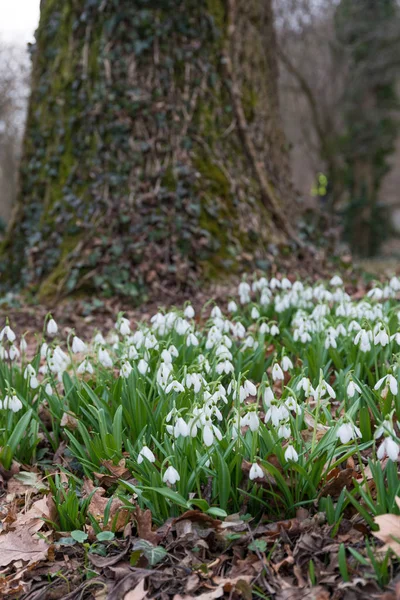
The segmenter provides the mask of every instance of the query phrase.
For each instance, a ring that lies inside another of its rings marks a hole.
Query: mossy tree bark
[[[137,295],[160,292],[167,283],[186,286],[213,275],[238,269],[242,264],[261,264],[269,243],[295,238],[285,213],[293,199],[285,143],[279,117],[276,52],[271,0],[42,0],[40,21],[33,56],[33,81],[21,171],[19,199],[3,250],[3,281],[36,285],[42,297],[93,288],[103,293]]]

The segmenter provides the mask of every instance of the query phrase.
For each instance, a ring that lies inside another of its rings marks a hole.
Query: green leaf
[[[227,516],[227,512],[224,510],[220,508],[216,507],[211,507],[206,511],[209,515],[220,518],[226,518]]]
[[[115,536],[115,534],[111,531],[102,531],[96,535],[96,539],[101,542],[106,541],[110,541],[114,540]]]
[[[255,540],[249,544],[248,548],[252,551],[257,552],[264,552],[267,548],[267,544],[265,540],[257,539],[259,540]]]
[[[88,538],[88,534],[80,530],[75,530],[71,532],[71,538],[80,543],[84,543],[87,539]]]
[[[155,546],[149,542],[145,540],[139,539],[134,545],[132,549],[134,553],[140,550],[148,561],[150,566],[154,566],[155,565],[164,559],[168,552],[163,547],[159,546]]]

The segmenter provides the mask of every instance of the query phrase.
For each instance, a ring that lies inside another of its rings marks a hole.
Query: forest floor
[[[153,598],[164,600],[211,600],[224,597],[234,600],[257,598],[268,600],[400,600],[400,575],[396,559],[381,567],[382,580],[373,575],[366,559],[355,567],[343,561],[343,548],[350,547],[365,557],[365,536],[370,534],[369,527],[349,513],[342,520],[336,529],[321,511],[299,507],[292,518],[271,521],[266,515],[256,522],[244,508],[238,513],[221,518],[191,508],[155,527],[151,512],[137,507],[118,537],[96,536],[93,530],[82,540],[71,538],[71,532],[54,532],[42,526],[55,520],[56,508],[48,483],[49,474],[71,467],[73,463],[64,440],[45,466],[14,461],[8,469],[0,467],[0,520],[4,535],[0,535],[0,598],[26,600],[86,599],[107,600],[143,600]],[[122,312],[132,323],[149,320],[159,307],[157,301],[134,309],[129,302],[112,299],[94,300],[90,298],[66,300],[46,307],[15,297],[0,307],[0,322],[7,317],[18,336],[27,333],[28,358],[33,356],[37,336],[42,330],[46,315],[50,311],[65,339],[72,331],[89,340],[97,331],[112,331],[117,313]],[[105,463],[108,472],[96,489],[88,480],[85,494],[91,497],[91,504],[102,517],[110,508],[107,492],[126,472],[124,464]],[[274,275],[279,271],[315,281],[331,277],[330,268],[319,262],[312,264],[293,263],[288,259],[275,268]],[[344,486],[351,487],[356,466],[350,455],[321,491],[337,500]],[[189,294],[196,314],[210,297],[222,302],[236,293],[238,280]],[[347,288],[355,300],[366,292],[366,278],[360,278],[360,270],[346,265],[346,276],[351,283]],[[174,291],[165,303],[165,307],[182,306],[189,298],[184,291]],[[383,266],[367,267],[370,273],[383,275]],[[39,533],[39,544],[30,545],[34,532]],[[398,271],[398,265],[388,265],[388,272]]]

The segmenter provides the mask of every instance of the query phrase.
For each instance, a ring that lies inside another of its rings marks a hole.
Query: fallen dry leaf
[[[158,545],[160,541],[160,537],[157,533],[152,530],[152,515],[150,509],[143,510],[139,507],[136,507],[133,516],[136,522],[137,526],[138,537],[147,541],[155,545]]]
[[[45,522],[44,518],[53,521],[56,519],[56,509],[51,494],[45,496],[39,500],[35,501],[31,507],[27,512],[20,512],[12,526],[16,529],[24,528],[32,535],[41,529]]]
[[[124,597],[124,600],[144,600],[147,594],[147,592],[144,588],[145,582],[145,578],[143,578],[136,586],[135,588],[127,592]]]
[[[9,532],[0,536],[0,566],[5,566],[14,561],[22,560],[23,561],[28,561],[29,564],[46,559],[49,547],[44,539],[33,537],[27,529],[23,528],[14,532]]]
[[[103,530],[112,530],[117,532],[123,530],[129,521],[130,517],[130,512],[126,509],[122,508],[124,505],[122,501],[117,498],[113,498],[110,509],[108,521],[106,525],[103,524],[104,513],[110,498],[104,497],[105,491],[103,488],[96,488],[90,480],[85,480],[83,487],[84,494],[87,496],[94,492],[89,505],[88,510],[99,523]]]
[[[379,549],[379,553],[386,553],[388,549],[393,550],[397,556],[400,556],[400,542],[393,538],[400,540],[400,516],[392,514],[385,514],[375,517],[374,521],[379,527],[379,531],[372,531],[373,535],[385,543],[383,547]]]

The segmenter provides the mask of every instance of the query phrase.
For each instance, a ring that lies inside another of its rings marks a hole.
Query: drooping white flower
[[[56,321],[52,318],[50,318],[47,324],[47,334],[51,336],[55,336],[56,335],[58,331],[58,327]]]
[[[192,306],[191,305],[187,305],[184,311],[184,314],[185,318],[189,319],[193,319],[194,315],[195,317],[195,312]]]
[[[75,353],[85,352],[86,350],[86,345],[79,337],[75,336],[73,337],[72,346],[72,352]]]
[[[23,405],[21,401],[16,395],[15,392],[14,394],[10,394],[6,395],[2,403],[2,405],[3,409],[7,409],[10,410],[15,413],[22,409]]]
[[[258,430],[260,426],[260,422],[257,413],[254,410],[247,412],[241,419],[240,423],[242,427],[247,426],[248,426],[251,431],[254,432]]]
[[[250,469],[249,474],[249,479],[252,480],[264,478],[264,473],[262,469],[257,463],[253,463]]]
[[[275,381],[284,380],[284,374],[279,364],[277,363],[276,362],[273,366],[272,371],[272,379]]]
[[[237,305],[232,299],[228,304],[228,311],[232,313],[236,313],[238,309]]]
[[[98,359],[101,364],[106,368],[109,368],[113,366],[113,362],[109,353],[104,347],[99,347],[98,354]]]
[[[163,478],[163,482],[166,483],[170,483],[168,484],[173,485],[178,481],[180,481],[180,476],[178,472],[173,466],[169,466],[165,472]]]
[[[86,357],[86,359],[82,361],[80,365],[78,366],[77,371],[78,374],[82,374],[86,373],[93,374],[94,370],[92,365],[88,359]]]
[[[290,461],[297,462],[298,460],[298,454],[293,445],[288,445],[285,451],[284,456],[286,461]]]
[[[9,349],[9,357],[11,361],[12,361],[19,358],[20,354],[20,353],[17,347],[13,344],[12,344]]]
[[[25,338],[22,338],[20,344],[20,349],[23,354],[25,354],[27,350],[28,346],[27,342],[26,342]]]
[[[133,369],[133,368],[129,362],[124,362],[121,367],[120,371],[120,375],[125,378],[128,378],[130,375]]]
[[[176,380],[174,380],[170,382],[166,388],[165,392],[168,394],[169,393],[172,391],[179,393],[181,393],[185,391],[185,389],[182,384],[178,381]]]
[[[145,375],[147,372],[149,368],[148,362],[145,359],[141,358],[138,364],[138,370],[141,375]]]
[[[188,347],[193,346],[197,346],[199,345],[199,341],[195,334],[193,333],[189,333],[186,339],[186,344]]]
[[[279,335],[280,332],[279,328],[276,324],[272,324],[270,328],[270,332],[271,336],[275,337],[275,336]]]
[[[350,422],[345,422],[339,426],[338,431],[337,429],[336,435],[340,440],[342,444],[347,444],[350,440],[363,437],[362,436],[360,429]]]
[[[119,332],[122,336],[126,336],[130,334],[130,320],[122,316],[119,320],[115,325],[115,327]]]
[[[260,316],[259,310],[254,306],[251,311],[251,317],[252,319],[257,320]]]
[[[360,394],[361,394],[361,390],[358,384],[356,383],[352,380],[351,379],[348,385],[346,391],[349,398],[353,398],[356,392]]]
[[[387,386],[388,384],[392,395],[397,396],[398,390],[398,384],[397,380],[393,375],[389,374],[385,375],[387,376],[384,376],[378,380],[374,387],[374,390],[379,390],[382,386],[385,381]],[[384,394],[384,389],[382,392],[382,397]]]
[[[2,341],[4,337],[5,336],[8,340],[8,341],[12,343],[16,340],[16,336],[14,332],[10,327],[11,326],[7,325],[0,331],[0,341]]]
[[[332,277],[332,278],[330,281],[330,285],[334,287],[339,287],[343,285],[343,281],[340,276],[336,275]]]
[[[390,437],[386,437],[381,444],[377,451],[377,458],[382,461],[386,456],[393,461],[397,461],[398,456],[400,451],[400,447],[398,443],[397,443]]]
[[[283,371],[286,372],[290,369],[293,369],[293,364],[289,357],[288,357],[285,355],[282,359],[281,364]]]
[[[154,463],[156,459],[154,454],[147,446],[143,446],[138,455],[138,459],[137,460],[138,464],[141,464],[143,461],[145,457],[149,462]]]

